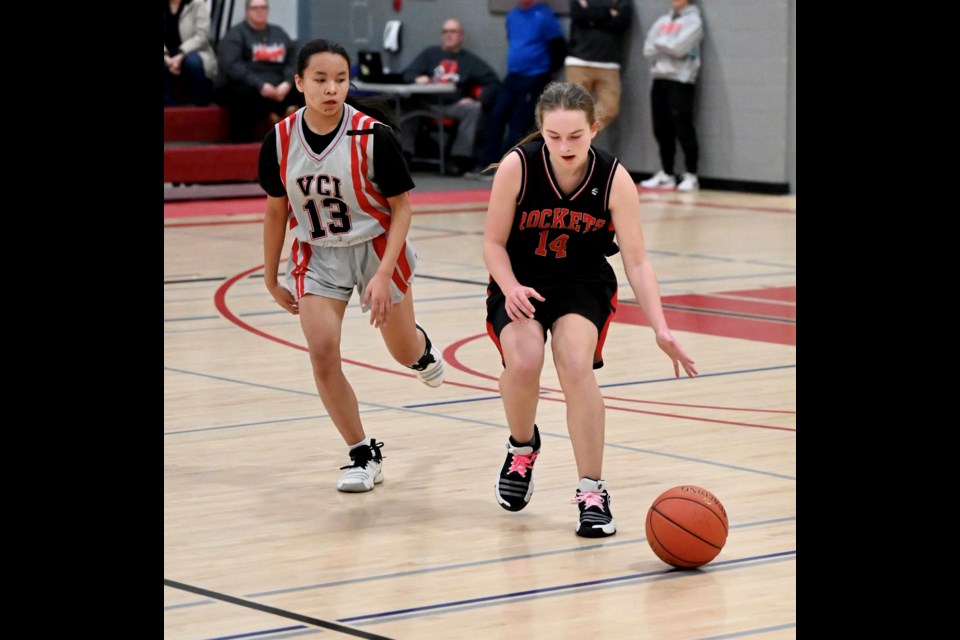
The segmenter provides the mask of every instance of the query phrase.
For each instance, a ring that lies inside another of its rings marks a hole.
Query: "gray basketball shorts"
[[[292,247],[287,267],[286,284],[297,300],[308,293],[348,302],[355,287],[362,301],[368,284],[379,268],[386,245],[386,233],[371,240],[350,246],[317,246],[295,240]],[[393,303],[400,303],[413,279],[417,258],[413,245],[408,241],[401,252],[391,280],[391,298]]]

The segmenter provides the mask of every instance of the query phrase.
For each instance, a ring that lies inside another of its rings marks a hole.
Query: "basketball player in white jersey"
[[[617,303],[617,279],[606,257],[620,252],[629,283],[654,332],[657,344],[670,358],[678,378],[680,365],[691,378],[697,373],[694,363],[670,332],[663,313],[657,281],[644,246],[637,189],[628,172],[612,154],[592,146],[600,122],[592,96],[578,84],[553,82],[545,88],[536,105],[535,114],[538,131],[521,141],[501,161],[494,178],[485,227],[483,258],[491,275],[487,303],[487,329],[501,353],[504,368],[499,383],[509,428],[508,453],[495,484],[497,502],[508,511],[519,511],[527,505],[533,493],[533,466],[540,452],[541,440],[535,420],[547,332],[552,333],[551,349],[567,407],[567,424],[580,480],[573,501],[580,506],[575,532],[582,537],[607,537],[617,532],[602,469],[604,445],[604,404],[593,370],[603,366],[602,346]]]
[[[383,480],[381,442],[367,438],[361,422],[357,398],[342,370],[340,351],[342,322],[347,303],[356,287],[364,311],[370,313],[370,323],[379,330],[392,357],[415,372],[424,384],[437,388],[445,377],[440,351],[415,322],[411,283],[416,265],[416,254],[406,238],[413,216],[408,194],[414,185],[405,165],[396,133],[380,120],[390,120],[392,114],[381,110],[379,120],[346,102],[350,84],[350,58],[341,45],[319,38],[306,44],[299,52],[295,82],[307,105],[278,123],[265,137],[259,158],[259,182],[269,196],[264,225],[264,279],[266,287],[280,306],[299,317],[308,347],[317,389],[330,418],[347,444],[351,461],[337,482],[337,489],[346,492],[370,491]],[[278,281],[279,260],[288,224],[295,234],[286,273],[286,287]]]

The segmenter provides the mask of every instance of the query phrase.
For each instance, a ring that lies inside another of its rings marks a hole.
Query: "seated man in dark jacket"
[[[268,23],[268,0],[246,0],[246,19],[229,30],[219,44],[217,51],[220,71],[215,90],[216,101],[228,110],[230,117],[230,134],[232,142],[245,142],[258,141],[257,124],[268,117],[274,123],[283,117],[292,113],[305,104],[303,96],[294,86],[297,57],[297,50],[294,42],[281,26]]]
[[[473,53],[463,48],[464,28],[458,20],[451,18],[444,22],[442,30],[442,45],[428,47],[419,53],[403,72],[404,81],[422,83],[455,83],[457,87],[456,93],[442,95],[442,106],[437,104],[436,96],[431,96],[421,101],[419,108],[430,110],[439,118],[445,117],[457,121],[457,130],[450,152],[453,161],[446,166],[447,174],[460,175],[465,171],[473,169],[475,164],[474,150],[478,131],[483,114],[482,105],[491,105],[500,82],[496,72],[483,60]],[[411,122],[402,127],[403,150],[408,156],[414,153],[418,126]]]

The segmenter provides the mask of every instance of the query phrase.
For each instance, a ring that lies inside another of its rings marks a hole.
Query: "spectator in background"
[[[216,91],[216,100],[230,112],[230,135],[233,142],[254,142],[258,123],[268,117],[275,123],[304,105],[303,94],[293,89],[297,55],[295,43],[282,27],[268,23],[269,6],[267,0],[246,0],[246,20],[230,28],[218,46],[218,57],[220,69]]]
[[[620,70],[623,57],[623,47],[633,14],[633,0],[570,0],[571,29],[565,66],[566,81],[578,83],[592,93],[596,101],[603,124],[607,126],[618,117],[621,94]]]
[[[476,167],[475,144],[483,113],[482,105],[491,106],[500,82],[497,74],[484,60],[463,47],[464,29],[461,21],[451,18],[444,22],[442,29],[442,44],[427,47],[416,56],[403,72],[404,80],[409,83],[456,83],[457,93],[442,96],[442,106],[436,104],[436,96],[431,96],[428,101],[419,100],[418,108],[430,110],[438,117],[446,117],[458,122],[457,130],[450,152],[453,161],[447,164],[447,174],[460,175]],[[413,156],[418,128],[412,125],[403,128],[403,151],[406,156]]]
[[[513,145],[527,134],[534,124],[534,109],[539,96],[551,78],[552,73],[562,68],[566,50],[565,38],[557,17],[551,9],[535,0],[518,0],[516,6],[506,15],[506,28],[508,44],[507,59],[507,75],[497,94],[494,106],[488,117],[485,141],[481,158],[481,168],[498,161]],[[503,138],[507,128],[507,139]]]
[[[703,36],[703,28],[699,8],[690,4],[690,0],[672,0],[673,11],[662,16],[653,24],[646,37],[643,53],[651,62],[653,81],[651,95],[653,129],[658,145],[662,169],[650,178],[640,183],[645,188],[675,188],[680,191],[694,191],[699,188],[698,171],[699,150],[694,123],[693,105],[695,84],[701,64],[700,46]],[[673,174],[676,140],[680,142],[685,157],[686,173],[678,186]]]
[[[207,106],[210,101],[212,82],[217,73],[217,58],[209,38],[210,24],[210,14],[203,0],[164,0],[164,106],[173,106],[178,102],[174,97],[172,86],[182,84],[192,103],[198,106]]]

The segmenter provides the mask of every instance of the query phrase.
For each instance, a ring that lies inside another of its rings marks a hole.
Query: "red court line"
[[[233,199],[176,201],[164,203],[164,218],[230,215],[253,213],[265,213],[267,200],[265,196]],[[478,203],[478,206],[456,211],[486,211],[486,204],[489,199],[489,189],[466,190],[416,193],[412,191],[410,197],[412,205],[463,204]],[[420,214],[427,212],[414,212]]]
[[[193,222],[171,223],[166,223],[162,226],[165,228],[180,227],[192,227],[215,226],[231,225],[250,224],[263,224],[263,219],[261,216],[260,218],[245,220]]]
[[[262,213],[259,217],[251,219],[235,220],[224,220],[193,222],[168,222],[163,225],[164,228],[180,227],[196,227],[253,224],[262,224],[264,218]],[[460,213],[471,213],[486,212],[486,207],[475,209],[470,209],[439,211],[419,211],[414,213],[415,216]],[[482,235],[483,231],[475,232],[452,232],[437,237],[448,237],[468,235]],[[206,213],[196,214],[203,217],[208,217]],[[423,239],[423,236],[417,236],[417,239]]]
[[[486,204],[489,200],[490,194],[490,187],[473,189],[444,191],[428,191],[420,192],[413,190],[410,195],[412,204],[417,205],[452,204],[484,203],[484,211],[486,208]]]
[[[253,224],[263,224],[263,213],[258,217],[253,219],[192,222],[168,222],[163,225],[164,228],[180,227],[196,227]],[[439,211],[419,211],[414,213],[415,216],[462,213],[471,213],[486,212],[486,207],[481,208]],[[452,232],[444,236],[482,235],[483,231],[477,232]],[[206,213],[194,214],[203,217],[208,217]],[[417,238],[422,239],[422,235]]]
[[[796,427],[782,427],[749,423],[658,412],[610,405],[605,403],[604,408],[613,410],[676,418],[746,427],[788,431],[796,431]],[[496,377],[489,375],[466,366],[457,358],[456,351],[466,343],[488,336],[487,332],[465,338],[450,345],[443,352],[443,360],[453,367],[464,372],[477,377],[498,381]],[[688,405],[677,403],[672,406],[687,408],[707,408],[734,411],[768,411],[772,413],[797,413],[788,411],[781,412],[766,410],[745,409],[737,407],[706,407],[699,405]],[[648,404],[672,404],[648,401],[617,398],[602,394],[604,400],[616,400]],[[565,398],[555,398],[540,395],[540,400],[566,403]],[[561,389],[557,389],[540,386],[541,391],[563,393]]]
[[[170,202],[164,202],[164,218],[216,216],[247,214],[255,213],[264,214],[266,210],[266,197],[261,197],[251,198],[215,200],[197,200]]]
[[[226,215],[248,213],[264,213],[266,209],[266,197],[248,197],[233,199],[176,201],[164,203],[164,217],[193,217]],[[485,211],[490,193],[490,188],[424,192],[412,191],[410,197],[413,205],[478,204],[478,208],[470,208],[469,211]],[[693,203],[676,200],[667,201],[641,198],[644,202],[682,205],[691,208],[709,208],[795,214],[795,210],[782,208],[758,207],[700,202]],[[429,212],[414,212],[420,214]]]
[[[785,287],[774,287],[745,290],[719,292],[724,295],[733,295],[746,298],[753,298],[764,299],[796,303],[796,286],[787,286]]]
[[[255,335],[301,351],[308,352],[306,347],[272,335],[257,328],[244,321],[231,311],[226,302],[226,294],[234,284],[250,274],[263,269],[263,264],[240,273],[226,280],[217,290],[214,295],[215,308],[220,312],[223,317],[237,326]],[[341,358],[342,362],[371,369],[382,372],[405,377],[415,378],[417,374],[398,371],[345,358]],[[444,381],[443,384],[484,391],[496,391],[489,388],[469,384]]]
[[[641,202],[670,204],[692,208],[707,208],[754,211],[796,215],[796,210],[787,208],[763,207],[715,203],[695,202],[689,202],[681,200],[666,200],[659,198],[646,198],[640,197]],[[656,192],[658,190],[651,190],[640,188],[637,192],[642,193]]]
[[[707,295],[692,294],[671,296],[663,299],[663,303],[676,306],[691,307],[698,309],[723,311],[782,319],[796,319],[796,306],[718,297]]]
[[[253,334],[302,351],[307,352],[307,348],[272,335],[255,327],[244,321],[231,311],[226,302],[226,294],[234,284],[254,272],[262,270],[263,264],[240,273],[226,280],[217,290],[214,295],[215,306],[224,318],[241,328]],[[636,413],[640,413],[689,420],[755,428],[789,431],[796,431],[795,428],[780,427],[722,420],[692,416],[670,414],[606,405],[608,409]],[[474,371],[462,365],[456,356],[457,349],[467,342],[484,337],[487,333],[481,333],[450,345],[443,351],[443,358],[453,366],[465,372],[489,379],[491,376]],[[413,373],[402,372],[341,357],[342,362],[382,372],[405,377],[416,377]],[[444,380],[443,385],[460,387],[488,392],[499,393],[499,389]],[[565,398],[557,398],[542,397],[543,400],[566,403]],[[559,390],[544,389],[550,391],[563,391]]]
[[[664,314],[672,331],[689,331],[703,334],[760,341],[793,346],[796,346],[796,325],[791,323],[777,322],[745,318],[729,317],[693,311],[664,309]],[[614,322],[650,326],[640,307],[635,303],[621,301],[614,318]]]
[[[794,410],[755,409],[757,408],[728,407],[712,405],[705,405],[643,400],[613,396],[604,394],[603,397],[608,400],[626,402],[679,407],[744,412],[780,414],[789,414],[794,415],[798,412]]]

